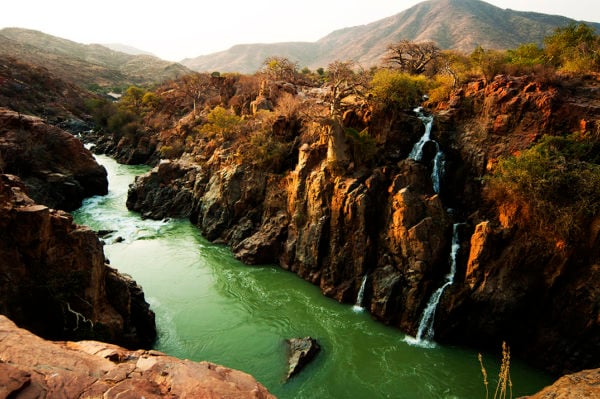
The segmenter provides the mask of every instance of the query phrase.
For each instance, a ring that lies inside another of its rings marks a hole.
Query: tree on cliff
[[[552,36],[548,36],[545,40],[545,52],[549,62],[554,65],[564,70],[573,72],[600,71],[600,36],[596,34],[593,28],[583,23],[577,24],[571,24],[563,28],[557,28]]]
[[[434,42],[429,41],[418,43],[407,40],[402,40],[399,42],[388,46],[386,54],[383,59],[384,63],[401,70],[410,74],[425,74],[427,71],[429,75],[435,75],[437,68],[435,64],[441,55],[441,51]]]
[[[364,95],[365,88],[368,87],[368,77],[366,72],[361,69],[356,73],[354,69],[355,64],[351,61],[335,61],[328,65],[325,86],[329,88],[331,92],[330,97],[330,116],[334,118],[340,118],[342,111],[342,101],[352,95],[360,97]]]
[[[277,56],[272,56],[265,59],[259,72],[265,74],[268,80],[275,81],[280,81],[293,82],[296,80],[298,67],[297,62],[294,62],[285,57]]]
[[[196,113],[197,104],[205,100],[213,88],[211,84],[211,76],[207,74],[196,73],[192,73],[181,77],[181,88],[185,94],[185,95],[192,103],[194,113]]]

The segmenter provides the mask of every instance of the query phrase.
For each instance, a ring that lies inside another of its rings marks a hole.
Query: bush
[[[597,216],[600,212],[600,143],[589,140],[586,135],[574,134],[566,137],[546,136],[536,145],[518,155],[501,159],[492,175],[486,178],[488,185],[487,198],[498,205],[516,205],[519,212],[516,218],[517,225],[529,230],[535,235],[547,240],[568,243],[572,243],[581,239],[593,217]]]
[[[235,113],[220,106],[216,106],[207,116],[207,122],[199,129],[202,133],[206,134],[209,139],[217,136],[225,140],[231,139],[240,130],[242,122],[242,118],[236,115]]]
[[[424,76],[418,75],[417,76],[395,70],[385,69],[379,69],[374,75],[371,82],[372,88],[372,93],[376,101],[385,107],[393,105],[403,108],[407,108],[412,107],[420,103],[423,96],[427,91],[429,87],[429,81]]]
[[[352,128],[345,128],[346,136],[349,140],[351,145],[351,149],[354,161],[359,165],[369,162],[374,156],[377,150],[375,139],[369,135],[368,128],[359,132]]]

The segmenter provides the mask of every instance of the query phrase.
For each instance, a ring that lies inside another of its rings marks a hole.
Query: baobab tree
[[[434,42],[430,41],[422,42],[418,43],[407,40],[401,40],[400,42],[389,45],[386,54],[383,58],[384,63],[401,70],[410,74],[423,74],[427,71],[428,67],[433,67],[432,75],[436,73],[435,68],[436,61],[441,57],[441,51]]]

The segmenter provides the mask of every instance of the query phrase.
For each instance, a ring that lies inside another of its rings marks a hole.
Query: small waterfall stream
[[[431,139],[431,132],[434,119],[433,115],[427,115],[422,112],[422,108],[418,106],[414,111],[425,126],[425,132],[418,142],[413,147],[407,158],[417,161],[421,161],[423,156],[423,149],[426,143],[430,141],[434,143],[436,147],[436,154],[433,161],[433,167],[431,177],[433,188],[435,193],[440,193],[440,188],[441,180],[444,174],[445,161],[445,157],[439,145],[436,141]]]
[[[364,311],[363,303],[364,297],[364,292],[367,280],[367,275],[366,273],[363,277],[361,285],[358,293],[357,296],[356,302],[352,309],[356,312],[360,312]]]
[[[454,223],[453,229],[452,243],[450,257],[450,271],[445,278],[444,284],[437,289],[432,295],[427,305],[424,310],[420,320],[416,337],[407,337],[405,342],[422,347],[434,347],[435,343],[433,342],[434,334],[434,322],[436,310],[444,290],[454,282],[457,266],[457,262],[456,258],[460,247],[460,240],[458,232],[459,223]]]

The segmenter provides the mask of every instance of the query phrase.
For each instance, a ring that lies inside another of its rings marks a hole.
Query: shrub
[[[207,122],[201,127],[200,131],[205,134],[210,138],[217,136],[226,140],[232,139],[234,135],[239,132],[242,122],[242,118],[236,115],[235,113],[220,106],[216,106],[207,116]]]
[[[377,151],[375,139],[369,135],[368,128],[359,132],[352,128],[345,128],[346,136],[350,140],[352,155],[354,160],[358,165],[365,164],[373,158]]]
[[[429,87],[429,81],[423,76],[410,74],[394,70],[386,69],[379,69],[374,75],[371,82],[372,88],[372,93],[376,101],[384,107],[394,105],[403,108],[408,108],[414,106],[419,103]]]
[[[549,241],[572,243],[580,239],[591,219],[600,212],[600,143],[589,140],[586,135],[574,134],[566,137],[546,136],[536,145],[518,155],[501,159],[492,175],[487,177],[487,198],[498,205],[516,205],[520,210],[516,223],[539,237]]]

